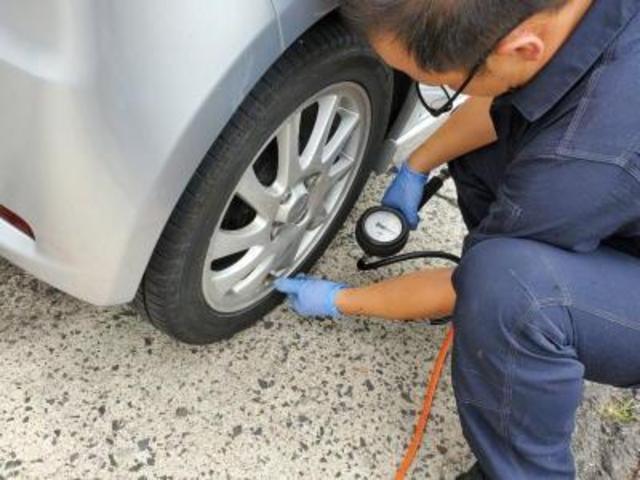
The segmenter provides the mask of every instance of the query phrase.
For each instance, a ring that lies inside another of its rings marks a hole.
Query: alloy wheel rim
[[[228,202],[211,239],[204,264],[202,282],[204,298],[215,311],[233,313],[254,306],[273,292],[273,279],[296,271],[323,238],[349,193],[362,163],[369,137],[372,121],[371,104],[365,89],[351,81],[330,86],[311,97],[282,123],[262,147],[245,172]]]

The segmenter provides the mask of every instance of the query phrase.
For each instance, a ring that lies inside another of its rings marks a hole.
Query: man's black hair
[[[365,34],[392,34],[404,45],[420,67],[426,71],[443,72],[458,70],[469,70],[493,50],[499,40],[525,20],[539,13],[564,6],[570,0],[342,0],[342,11],[348,22]]]

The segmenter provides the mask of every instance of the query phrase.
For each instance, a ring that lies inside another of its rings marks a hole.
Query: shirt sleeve
[[[484,240],[498,237],[525,238],[539,241],[577,252],[589,252],[597,249],[604,240],[624,230],[626,226],[640,219],[640,190],[638,180],[623,168],[615,164],[560,157],[517,159],[509,166],[502,186],[487,216],[474,231],[470,233],[465,242],[465,252]]]

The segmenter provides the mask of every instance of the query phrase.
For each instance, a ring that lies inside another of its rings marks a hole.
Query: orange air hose
[[[395,480],[404,480],[407,476],[415,460],[417,454],[422,444],[424,436],[429,420],[434,399],[444,368],[449,353],[453,344],[454,334],[454,329],[452,326],[448,331],[435,362],[433,370],[431,373],[424,399],[422,411],[415,427],[415,431],[403,461],[396,474]]]

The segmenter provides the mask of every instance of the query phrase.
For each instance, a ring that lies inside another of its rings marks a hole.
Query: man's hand
[[[340,316],[341,313],[336,304],[336,298],[339,292],[347,287],[346,285],[312,278],[303,275],[299,275],[294,278],[286,278],[280,279],[275,282],[276,289],[287,295],[291,306],[298,314],[304,316],[331,317],[335,318]]]
[[[382,205],[401,211],[404,215],[411,229],[416,230],[418,226],[420,219],[418,214],[425,186],[429,179],[429,175],[412,170],[406,162],[401,168],[395,179],[387,190],[382,201]]]

